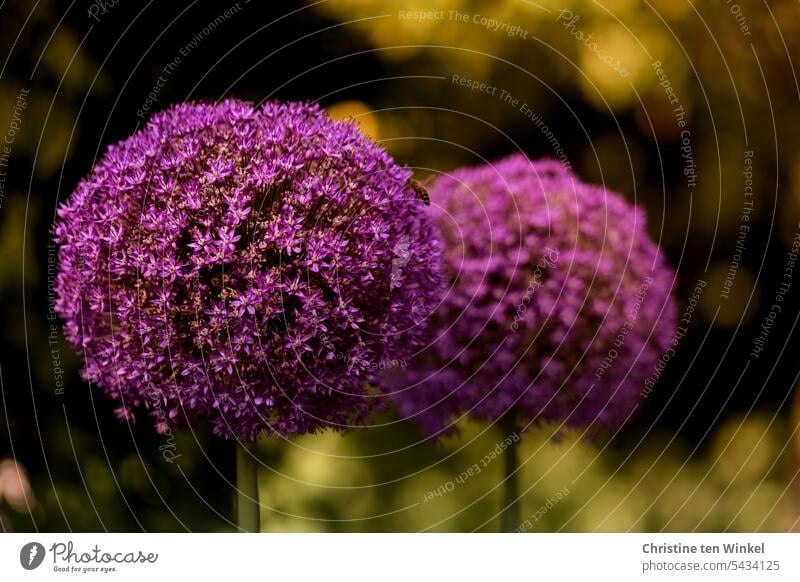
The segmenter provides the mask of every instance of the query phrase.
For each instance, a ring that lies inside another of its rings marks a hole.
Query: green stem
[[[500,424],[504,431],[506,437],[512,437],[510,443],[504,453],[503,507],[501,513],[501,532],[510,533],[519,528],[521,520],[520,515],[520,506],[518,476],[518,443],[520,439],[514,437],[517,430],[517,421],[515,412],[511,410],[505,415]]]
[[[256,448],[255,443],[239,442],[237,446],[236,460],[236,474],[237,502],[236,509],[238,526],[243,532],[256,533],[260,531],[260,505],[258,499],[258,481],[257,477],[258,465],[255,454]]]

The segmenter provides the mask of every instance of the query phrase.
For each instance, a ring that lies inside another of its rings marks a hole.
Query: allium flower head
[[[547,421],[563,422],[565,426],[588,427],[594,432],[619,428],[637,407],[644,384],[676,330],[675,305],[671,293],[675,275],[647,233],[644,213],[607,188],[582,183],[563,165],[554,161],[533,161],[517,154],[491,165],[462,169],[436,180],[428,189],[444,245],[444,267],[453,284],[433,317],[439,337],[400,373],[388,379],[401,414],[419,422],[430,435],[445,431],[464,415],[495,422],[512,410],[522,425]]]
[[[85,377],[119,402],[118,416],[130,420],[138,407],[149,410],[162,430],[179,421],[207,417],[218,435],[252,439],[261,431],[287,435],[364,421],[374,397],[367,393],[367,384],[376,382],[377,361],[401,358],[420,342],[425,318],[434,307],[440,293],[440,249],[433,228],[409,183],[410,171],[397,166],[386,152],[361,135],[352,123],[331,120],[316,105],[268,103],[259,107],[233,99],[217,104],[183,104],[155,115],[143,130],[109,148],[59,211],[55,234],[60,245],[57,311],[64,319],[67,338],[85,356]],[[402,269],[394,267],[396,247],[403,247]]]

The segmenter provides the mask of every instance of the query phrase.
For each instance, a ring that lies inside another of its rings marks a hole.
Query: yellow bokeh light
[[[336,103],[327,108],[328,114],[333,118],[339,120],[351,120],[355,122],[364,134],[376,141],[380,140],[380,132],[379,123],[377,117],[365,103],[355,100],[348,100]]]

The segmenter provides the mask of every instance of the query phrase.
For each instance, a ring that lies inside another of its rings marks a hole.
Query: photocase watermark
[[[411,256],[410,251],[410,239],[407,235],[403,235],[393,248],[393,256],[391,266],[390,289],[399,288],[403,270],[410,260]]]
[[[367,369],[375,371],[381,371],[396,368],[401,368],[403,369],[407,367],[407,363],[405,359],[383,359],[377,362],[363,361],[359,361],[340,352],[336,352],[336,359],[356,363],[360,363]]]
[[[114,8],[121,0],[109,0],[105,1],[101,0],[94,0],[87,10],[88,17],[96,22],[100,23],[100,17],[104,16]]]
[[[423,502],[427,502],[454,491],[457,487],[463,485],[471,478],[479,474],[485,469],[505,451],[509,446],[520,441],[520,435],[515,432],[509,435],[503,440],[498,442],[492,450],[481,458],[480,461],[475,463],[465,470],[452,480],[447,481],[438,487],[424,493],[423,498]]]
[[[635,302],[625,322],[618,332],[613,343],[613,347],[609,349],[606,355],[598,367],[595,372],[595,377],[599,380],[611,366],[618,357],[620,348],[622,349],[627,339],[628,335],[633,328],[636,322],[649,288],[653,281],[651,277],[645,277],[640,285],[640,287],[636,294]]]
[[[707,285],[705,280],[699,279],[695,286],[684,310],[678,322],[679,324],[672,338],[669,346],[661,356],[655,365],[653,370],[644,383],[644,387],[640,393],[640,397],[647,398],[652,392],[654,387],[660,378],[669,362],[676,355],[676,349],[687,333],[694,314],[703,292]]]
[[[0,207],[1,209],[7,197],[6,190],[7,170],[9,166],[12,151],[12,147],[16,139],[17,134],[21,128],[23,114],[28,105],[28,99],[30,90],[23,87],[17,95],[8,126],[5,133],[2,145],[0,149]]]
[[[360,370],[375,371],[381,371],[398,368],[403,369],[407,367],[407,361],[404,359],[385,358],[375,361],[370,360],[367,358],[354,356],[336,348],[330,337],[327,333],[321,332],[319,341],[322,347],[327,353],[324,357],[326,361],[331,362],[335,360],[341,361],[346,363],[349,370],[357,366]],[[297,351],[302,353],[306,351],[307,344],[303,344],[303,348],[296,348]]]
[[[734,253],[729,264],[725,279],[720,292],[720,299],[728,299],[745,249],[748,235],[751,229],[750,225],[751,215],[754,209],[753,174],[752,170],[753,156],[753,150],[746,150],[744,153],[744,168],[742,173],[744,177],[743,204],[740,216],[740,221],[737,233],[737,237],[734,249]]]
[[[691,132],[687,129],[682,129],[680,136],[681,143],[680,146],[681,157],[684,164],[683,173],[687,182],[687,188],[692,190],[696,187],[697,181],[697,170],[693,150],[691,138]],[[676,119],[681,127],[685,124],[685,112],[681,104],[674,110]]]
[[[160,92],[183,62],[198,46],[220,26],[242,10],[241,2],[236,2],[195,34],[190,41],[179,48],[173,59],[164,66],[142,105],[135,114],[141,119],[145,119],[153,110],[159,99]],[[248,4],[251,0],[245,0],[242,4]]]
[[[435,11],[433,10],[398,10],[398,19],[418,22],[435,21],[441,21],[445,20],[445,10],[439,10]]]
[[[630,73],[627,68],[623,66],[619,60],[611,55],[600,46],[596,40],[593,32],[587,33],[577,27],[580,20],[580,16],[575,14],[569,9],[562,9],[557,16],[555,20],[561,24],[574,38],[582,43],[589,51],[593,53],[603,62],[622,77],[628,77]]]
[[[55,308],[57,298],[55,289],[57,269],[57,247],[52,243],[47,245],[47,312],[48,332],[47,339],[50,358],[51,369],[54,379],[55,395],[60,396],[64,394],[64,372],[59,344],[60,330],[58,323],[58,318]]]
[[[537,128],[548,142],[552,149],[553,154],[566,169],[571,168],[571,164],[560,141],[541,116],[527,103],[516,97],[508,90],[454,73],[451,78],[451,83],[481,93],[497,98],[503,103],[517,110]]]
[[[164,442],[158,447],[164,461],[171,464],[175,462],[181,455],[177,453],[177,445],[175,441],[175,435],[168,421],[174,414],[169,415],[165,412],[162,401],[163,395],[163,391],[151,383],[145,391],[145,395],[148,399],[156,421],[157,432],[164,438]],[[177,413],[177,410],[171,412]]]
[[[73,541],[53,543],[48,550],[40,542],[28,542],[20,550],[20,565],[26,570],[34,570],[42,565],[49,553],[52,560],[52,571],[62,573],[80,573],[84,574],[93,573],[109,573],[118,572],[121,565],[145,565],[157,563],[160,554],[153,552],[145,552],[141,550],[127,551],[106,550],[95,544],[92,548],[76,550]]]
[[[510,37],[518,37],[527,40],[529,32],[519,25],[515,25],[508,22],[484,16],[477,13],[472,14],[468,13],[463,13],[456,10],[448,10],[449,20],[459,22],[476,24],[493,32],[501,32]]]
[[[673,106],[672,112],[674,117],[677,128],[680,129],[680,148],[681,158],[683,162],[683,173],[687,181],[687,188],[692,190],[696,187],[697,181],[697,173],[692,144],[692,138],[690,130],[687,127],[686,112],[678,97],[660,60],[654,60],[651,65],[655,73],[658,80],[658,84],[664,91],[669,103]]]
[[[784,302],[791,288],[795,268],[797,264],[798,254],[800,254],[800,232],[796,232],[790,248],[787,254],[781,280],[779,284],[768,313],[764,316],[758,333],[754,339],[752,348],[749,356],[754,359],[758,359],[765,347],[770,334],[777,318],[783,310]]]
[[[498,87],[496,86],[488,85],[487,83],[461,76],[460,74],[454,73],[451,78],[451,82],[462,87],[465,87],[473,91],[481,92],[493,96],[497,96]]]
[[[475,24],[492,32],[501,32],[509,37],[516,37],[527,40],[529,32],[521,26],[493,18],[477,13],[467,13],[456,10],[398,10],[398,20],[418,22],[446,21],[469,24]]]
[[[20,565],[26,570],[33,570],[39,567],[42,563],[45,557],[46,553],[44,546],[37,542],[29,542],[22,547],[20,553]]]
[[[740,5],[732,0],[725,0],[730,13],[734,18],[737,25],[740,31],[744,36],[751,37],[752,35],[749,25]]]
[[[680,105],[678,96],[671,83],[664,69],[660,60],[655,60],[651,65],[658,79],[658,85],[664,90],[670,105],[676,106]],[[682,127],[678,121],[679,127]],[[683,126],[685,126],[685,122],[683,122]]]
[[[548,272],[556,267],[559,255],[558,249],[546,246],[544,255],[540,258],[528,283],[525,293],[516,310],[514,319],[510,325],[510,329],[514,332],[518,331],[520,323],[523,321],[528,308],[537,289],[543,285],[543,279]]]
[[[117,572],[120,565],[145,565],[157,563],[160,554],[153,552],[145,552],[141,550],[127,551],[120,551],[106,550],[97,545],[89,549],[76,551],[73,541],[55,543],[49,548],[49,552],[52,557],[53,571],[64,573],[110,573]]]
[[[514,531],[514,533],[523,533],[532,529],[534,523],[538,522],[562,500],[570,494],[570,490],[565,486],[560,489],[553,495],[548,498],[545,503],[540,506],[536,511],[517,528]]]
[[[526,103],[522,103],[519,108],[520,112],[536,126],[551,146],[553,153],[559,162],[567,169],[571,169],[571,164],[568,159],[566,153],[555,134],[545,122],[543,118],[537,113]],[[513,105],[519,101],[509,93],[500,97]]]

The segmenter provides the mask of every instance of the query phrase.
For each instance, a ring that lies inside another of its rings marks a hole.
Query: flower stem
[[[258,499],[258,481],[257,477],[258,465],[255,454],[256,448],[255,443],[238,442],[236,449],[236,474],[237,502],[236,509],[238,526],[243,532],[256,533],[260,531],[260,505]]]
[[[518,477],[518,468],[519,468],[517,447],[520,439],[514,437],[517,430],[517,421],[515,412],[513,409],[506,413],[500,423],[506,437],[512,437],[510,443],[504,453],[504,459],[503,506],[501,510],[501,533],[511,533],[520,526],[520,507]]]

